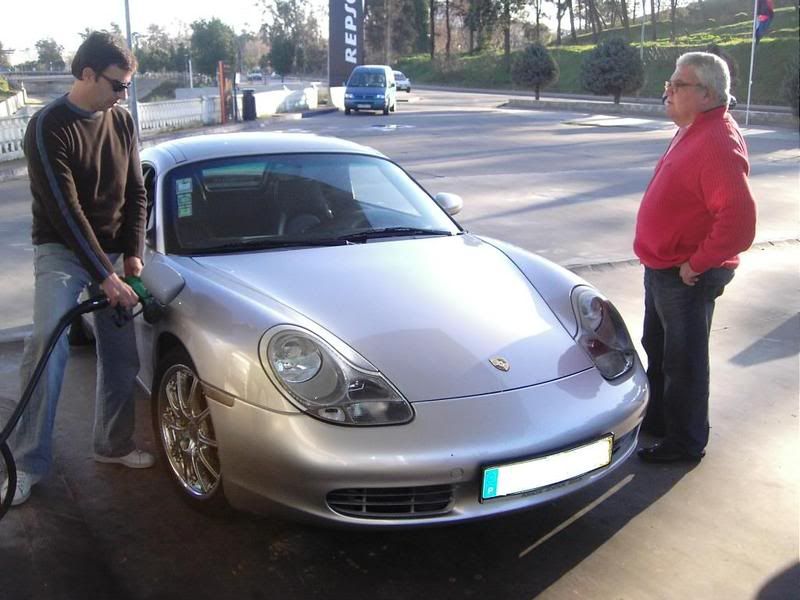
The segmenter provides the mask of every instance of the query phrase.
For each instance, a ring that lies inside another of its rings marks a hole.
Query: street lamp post
[[[138,139],[140,130],[139,127],[138,110],[137,95],[136,78],[134,73],[131,82],[132,83],[129,96],[129,102],[132,116],[135,125],[137,137]],[[127,42],[129,47],[133,52],[134,48],[132,42],[132,36],[131,31],[129,5],[128,0],[125,0],[125,16],[126,22]]]

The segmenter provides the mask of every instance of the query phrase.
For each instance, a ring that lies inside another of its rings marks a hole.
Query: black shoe
[[[664,442],[649,447],[638,449],[637,454],[641,460],[651,463],[697,462],[699,462],[705,455],[705,451],[700,451],[700,453],[691,453],[684,450],[671,444],[665,444]]]

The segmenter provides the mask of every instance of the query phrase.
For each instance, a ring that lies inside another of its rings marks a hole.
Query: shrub
[[[559,67],[548,51],[539,41],[528,46],[520,53],[515,56],[512,65],[512,81],[517,85],[525,87],[532,87],[535,91],[537,101],[540,97],[540,89],[549,85],[557,80],[559,75]]]
[[[613,95],[615,105],[619,103],[622,93],[630,93],[638,91],[644,83],[644,69],[638,50],[634,49],[622,39],[614,38],[601,43],[588,54],[581,65],[581,83],[583,88],[597,95]]]
[[[792,109],[793,113],[796,117],[800,117],[800,76],[798,72],[800,68],[797,62],[787,66],[786,73],[782,85],[782,94],[787,103]]]
[[[0,76],[0,93],[8,93],[10,90],[8,81],[2,76]]]

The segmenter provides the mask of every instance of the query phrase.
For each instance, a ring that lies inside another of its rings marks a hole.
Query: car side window
[[[156,196],[156,182],[157,180],[155,168],[151,165],[143,164],[143,176],[146,194],[146,225],[145,242],[150,247],[155,247],[156,239],[155,211],[153,209]]]

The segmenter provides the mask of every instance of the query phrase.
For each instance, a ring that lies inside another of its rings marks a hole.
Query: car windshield
[[[348,86],[357,87],[380,87],[382,88],[386,86],[386,82],[385,73],[378,71],[356,71],[351,76],[347,84]]]
[[[387,159],[353,154],[289,154],[217,159],[181,166],[168,173],[164,188],[164,233],[168,252],[178,254],[201,254],[243,251],[264,248],[361,243],[383,238],[454,235],[462,231],[422,188],[399,167]]]

